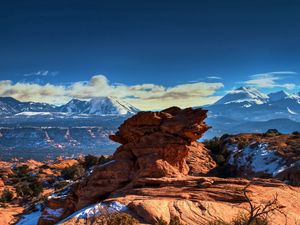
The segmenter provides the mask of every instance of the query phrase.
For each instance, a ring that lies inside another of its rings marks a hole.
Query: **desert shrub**
[[[29,168],[27,165],[24,165],[20,166],[16,168],[13,170],[14,174],[15,177],[22,178],[28,176]]]
[[[218,165],[224,165],[226,161],[226,160],[222,154],[219,154],[215,156],[215,160]]]
[[[253,219],[253,221],[249,221],[249,216],[248,216],[245,214],[241,214],[239,215],[235,218],[232,220],[231,224],[234,225],[269,225],[269,223],[266,217],[258,217]]]
[[[225,222],[221,220],[214,220],[216,221],[211,221],[207,224],[210,225],[232,225],[229,223]]]
[[[81,164],[77,164],[69,167],[64,168],[61,173],[61,176],[66,180],[75,180],[81,177],[85,174],[85,170]]]
[[[180,220],[178,216],[172,216],[170,220],[170,221],[169,225],[182,225],[182,222],[181,224]]]
[[[83,160],[82,164],[85,169],[88,169],[92,167],[92,166],[99,165],[103,164],[109,161],[110,159],[102,155],[99,157],[91,155],[86,155]]]
[[[245,214],[241,214],[236,217],[230,222],[229,223],[222,220],[219,220],[211,221],[207,224],[209,225],[269,225],[267,218],[263,217],[256,218],[251,222],[249,222],[249,217]]]
[[[25,183],[18,185],[16,188],[16,192],[18,196],[18,197],[22,197],[23,198],[28,197],[32,195],[32,192],[27,183]]]
[[[126,213],[120,212],[114,212],[116,213],[108,214],[110,213],[105,213],[105,214],[97,218],[90,218],[90,220],[88,224],[107,225],[134,225],[138,224],[138,221],[130,215]]]
[[[53,186],[56,192],[56,190],[58,190],[62,189],[68,185],[69,183],[70,185],[70,183],[64,180],[56,182],[55,182]]]
[[[6,189],[5,188],[0,198],[0,202],[7,203],[7,202],[11,202],[13,198],[13,194],[10,190]]]
[[[275,213],[275,212],[280,214],[285,217],[286,220],[288,218],[283,210],[286,207],[278,203],[278,195],[276,194],[272,199],[268,201],[264,204],[255,205],[252,200],[248,195],[251,183],[247,184],[242,191],[246,201],[249,205],[249,208],[245,208],[247,212],[247,213],[237,215],[232,221],[228,223],[221,220],[217,220],[209,222],[208,225],[268,225],[270,224],[268,220],[269,217]]]
[[[215,137],[209,140],[204,140],[203,143],[205,147],[211,151],[213,159],[214,159],[216,163],[220,166],[225,166],[227,160],[230,154],[226,146],[224,145],[222,145],[223,139],[218,137]]]
[[[19,184],[16,188],[16,192],[18,196],[25,199],[29,199],[33,197],[37,197],[42,193],[43,189],[43,188],[42,184],[35,179],[30,182],[26,182]]]
[[[239,149],[243,149],[249,145],[249,143],[247,141],[241,140],[238,142],[237,148]]]
[[[268,129],[263,135],[263,136],[270,137],[280,135],[282,134],[276,129]]]
[[[231,136],[232,135],[227,134],[223,134],[220,138],[220,140],[225,140],[227,138]]]
[[[170,223],[168,223],[164,220],[161,218],[157,219],[157,223],[156,221],[155,225],[182,225],[178,216],[171,216],[170,221]]]
[[[300,132],[296,131],[292,132],[293,135],[300,135]]]
[[[222,148],[221,147],[221,141],[219,137],[213,137],[212,139],[206,140],[203,141],[204,146],[208,149],[212,151],[211,152],[214,154],[217,154],[221,152]]]
[[[86,169],[87,169],[93,166],[98,164],[99,158],[96,156],[90,155],[86,155],[84,158],[84,159],[83,163],[82,163],[85,168]]]
[[[106,157],[102,155],[101,155],[98,160],[98,164],[100,165],[106,163],[112,159],[110,157]]]
[[[107,225],[133,225],[137,224],[136,218],[135,220],[131,215],[130,215],[126,213],[114,213],[110,215],[107,221]]]
[[[168,225],[168,224],[165,220],[164,221],[162,217],[158,218],[157,219],[157,220],[155,224],[156,225]]]

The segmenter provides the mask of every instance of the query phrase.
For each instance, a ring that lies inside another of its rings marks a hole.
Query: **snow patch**
[[[37,210],[29,214],[23,215],[20,221],[15,224],[17,225],[37,225],[42,212],[41,211],[41,205],[37,205],[36,208]]]
[[[229,91],[227,95],[226,95],[214,104],[225,104],[238,103],[242,103],[247,102],[245,103],[250,103],[259,104],[257,105],[263,104],[267,102],[269,98],[268,96],[258,91],[257,89],[248,87],[242,87],[237,89]]]
[[[54,209],[48,208],[45,209],[48,214],[54,217],[58,217],[57,218],[61,216],[63,214],[64,210],[63,208]]]
[[[106,203],[98,203],[84,208],[74,213],[59,223],[57,224],[61,224],[69,220],[74,218],[79,219],[86,219],[96,217],[98,217],[103,214],[108,213],[110,214],[116,212],[121,212],[126,211],[128,210],[127,206],[122,204],[118,202],[112,202],[108,204]]]
[[[263,172],[275,176],[283,171],[288,168],[285,164],[285,160],[276,154],[276,152],[268,149],[268,144],[264,143],[260,143],[257,147],[253,148],[247,146],[246,148],[239,150],[236,144],[228,146],[228,149],[231,153],[228,163],[236,166],[239,168],[243,167],[249,169],[254,172]]]
[[[49,116],[54,115],[50,112],[31,112],[27,111],[29,112],[23,112],[15,114],[17,116],[38,116],[36,115],[45,116]]]
[[[288,106],[287,109],[290,114],[297,115],[298,113],[297,114],[294,110],[293,112]]]

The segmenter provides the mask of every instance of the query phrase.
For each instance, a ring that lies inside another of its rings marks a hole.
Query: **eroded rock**
[[[113,160],[107,164],[95,167],[93,173],[82,181],[75,185],[66,200],[69,204],[63,206],[65,210],[61,217],[57,218],[52,218],[54,222],[58,221],[73,212],[87,205],[104,199],[114,192],[131,187],[141,179],[146,178],[161,178],[163,177],[176,178],[184,177],[188,174],[189,170],[186,160],[190,151],[205,151],[202,145],[196,142],[204,133],[209,128],[204,122],[207,110],[189,108],[183,109],[173,107],[159,112],[140,112],[123,123],[116,134],[110,136],[111,139],[122,144],[116,151],[113,156]],[[200,173],[205,173],[209,171],[210,166],[206,169],[204,165]],[[40,224],[49,223],[42,218],[49,218],[49,216],[41,217]]]

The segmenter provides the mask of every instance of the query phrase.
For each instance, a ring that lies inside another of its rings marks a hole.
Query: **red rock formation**
[[[127,206],[130,214],[135,215],[141,224],[155,224],[160,217],[169,222],[172,215],[178,216],[183,224],[194,225],[207,225],[209,221],[220,219],[228,222],[241,213],[245,213],[249,206],[243,194],[243,190],[250,181],[245,179],[237,178],[226,179],[214,177],[207,177],[207,173],[216,166],[206,149],[196,141],[208,128],[203,122],[207,112],[200,109],[181,109],[174,107],[160,112],[141,112],[129,119],[121,125],[118,132],[109,138],[122,144],[115,153],[112,161],[104,165],[96,167],[91,175],[74,185],[73,189],[66,199],[60,198],[49,200],[47,207],[64,213],[60,217],[47,214],[47,210],[44,211],[39,223],[41,225],[47,224],[51,225],[74,212],[91,203],[103,201],[107,203],[117,201]],[[284,211],[286,218],[283,214],[275,212],[272,216],[271,225],[292,224],[299,219],[300,205],[299,201],[300,195],[300,188],[287,185],[277,180],[265,179],[253,179],[249,188],[251,200],[254,205],[263,205],[277,194],[279,204],[286,207]],[[90,222],[85,218],[81,219],[74,217],[60,223],[64,225],[87,224]],[[228,144],[235,144],[234,139]],[[292,178],[298,182],[296,175]],[[295,137],[289,142],[294,143]],[[288,172],[286,176],[292,177]]]
[[[186,159],[189,169],[189,174],[191,175],[195,175],[199,176],[207,174],[217,166],[215,161],[212,158],[208,149],[206,149],[202,143],[194,142],[191,145],[190,150]]]
[[[132,186],[144,178],[163,178],[161,177],[178,178],[183,177],[188,174],[189,170],[186,160],[190,151],[195,152],[201,152],[206,151],[201,144],[196,142],[204,133],[209,127],[203,122],[206,117],[207,110],[189,108],[181,110],[180,108],[174,107],[158,112],[141,112],[126,121],[119,127],[119,131],[114,135],[110,136],[111,139],[122,144],[113,155],[113,160],[107,164],[96,167],[91,175],[78,184],[74,185],[73,189],[66,201],[69,204],[57,205],[57,199],[54,208],[60,207],[64,207],[64,214],[59,218],[50,218],[55,220],[49,220],[49,215],[44,215],[40,220],[39,224],[51,224],[79,209],[87,205],[104,199],[110,194],[120,189]],[[208,168],[203,167],[197,172],[204,174],[213,166],[211,162]],[[208,154],[204,154],[208,161],[213,161]],[[51,199],[48,208],[52,205]]]
[[[139,220],[139,224],[156,224],[158,218],[162,218],[169,223],[171,216],[177,216],[183,225],[207,225],[209,221],[220,219],[228,223],[242,213],[247,213],[245,209],[249,209],[249,204],[247,203],[243,194],[243,190],[248,183],[249,185],[249,180],[235,178],[225,179],[214,177],[206,177],[186,176],[182,178],[170,178],[166,177],[160,178],[140,178],[134,185],[115,192],[113,195],[104,201],[105,203],[114,202],[118,202],[126,205],[129,209],[128,213],[135,216]],[[277,195],[279,205],[285,206],[284,212],[286,217],[278,211],[271,215],[270,220],[271,225],[294,224],[299,219],[300,205],[298,200],[300,197],[300,188],[286,185],[279,181],[267,179],[254,179],[249,189],[249,195],[252,201],[255,206],[262,205],[271,200]],[[85,219],[79,219],[73,217],[60,224],[63,225],[81,225],[88,224],[95,218]]]

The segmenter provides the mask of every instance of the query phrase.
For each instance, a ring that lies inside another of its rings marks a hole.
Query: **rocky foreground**
[[[39,224],[53,224],[63,220],[62,224],[84,224],[89,217],[84,218],[69,216],[84,207],[100,202],[111,204],[116,202],[126,207],[126,212],[131,214],[142,224],[155,224],[160,217],[169,222],[172,216],[177,216],[183,224],[205,224],[218,218],[228,222],[248,206],[242,189],[251,181],[243,179],[225,179],[214,177],[206,177],[216,165],[204,147],[197,141],[209,127],[203,122],[206,117],[206,111],[199,109],[181,109],[174,107],[160,112],[141,112],[126,121],[115,135],[110,138],[122,144],[117,150],[109,163],[101,166],[95,167],[93,173],[75,185],[66,197],[49,200],[45,210],[39,220]],[[290,225],[299,218],[300,205],[296,200],[300,195],[299,189],[274,180],[254,180],[249,188],[256,204],[261,204],[270,199],[277,192],[280,204],[285,206],[287,217],[275,212],[273,224],[283,224],[287,218]]]
[[[243,144],[238,144],[237,137],[230,136],[222,139],[221,147],[215,155],[202,144],[196,141],[210,128],[204,123],[207,111],[199,109],[188,108],[183,110],[174,107],[158,112],[140,112],[123,123],[116,134],[111,136],[110,139],[121,144],[109,161],[101,165],[94,166],[92,170],[74,183],[49,196],[46,202],[25,216],[40,225],[65,224],[100,224],[99,219],[106,215],[122,212],[134,218],[135,224],[161,224],[162,220],[168,224],[174,217],[182,224],[192,225],[201,224],[205,225],[217,221],[229,222],[243,213],[247,214],[251,205],[263,208],[272,201],[277,208],[268,214],[269,224],[297,224],[300,220],[300,189],[296,182],[273,175],[273,171],[283,172],[288,166],[289,160],[277,162],[278,168],[272,165],[276,159],[270,160],[256,160],[256,149],[270,139],[257,140],[254,146],[254,140]],[[235,175],[241,177],[220,178],[221,170],[233,171]],[[265,147],[263,152],[270,158],[270,151]],[[262,171],[255,170],[260,162],[261,169],[271,165]],[[22,221],[19,225],[26,225],[26,220]],[[238,169],[243,169],[241,173],[237,174]],[[248,163],[241,167],[241,162]],[[217,160],[222,156],[224,160]],[[252,159],[245,158],[252,155]],[[224,146],[227,150],[225,155]]]

